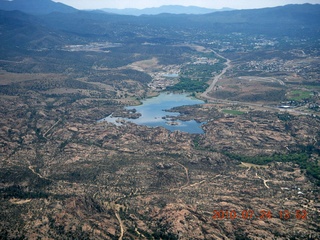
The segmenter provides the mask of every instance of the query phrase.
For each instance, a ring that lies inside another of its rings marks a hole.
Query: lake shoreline
[[[176,118],[181,114],[178,112],[170,111],[172,108],[182,106],[191,105],[204,104],[205,102],[196,98],[189,93],[160,92],[156,97],[147,98],[141,101],[141,105],[132,106],[128,106],[124,108],[128,111],[134,110],[141,115],[140,117],[135,119],[127,118],[112,117],[112,114],[103,119],[98,121],[106,121],[111,122],[118,125],[122,122],[131,122],[140,125],[145,125],[151,127],[163,127],[171,131],[175,131],[178,130],[183,132],[192,133],[197,133],[201,134],[205,132],[203,130],[200,126],[204,123],[193,120],[187,121],[183,121]]]

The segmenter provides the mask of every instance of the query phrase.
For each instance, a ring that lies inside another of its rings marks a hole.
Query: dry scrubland
[[[320,145],[319,90],[319,49],[310,11],[308,7],[307,17],[294,19],[294,23],[283,21],[286,26],[275,25],[272,19],[264,16],[275,9],[261,10],[258,15],[251,11],[229,16],[158,16],[154,18],[144,16],[135,18],[82,12],[73,15],[53,13],[45,16],[26,16],[19,12],[1,13],[4,20],[0,22],[2,43],[0,56],[0,239],[319,239],[320,225],[319,217]],[[139,114],[126,110],[125,106],[139,104],[141,99],[156,95],[164,89],[178,92],[185,91],[206,101],[203,105],[177,107],[170,110],[181,113],[176,119],[203,121],[204,134],[191,134],[177,131],[171,132],[161,127],[153,128],[127,123],[120,126],[98,120],[112,114],[117,117],[137,118]],[[262,16],[258,22],[243,22],[251,19]],[[179,74],[172,79],[165,74]],[[295,24],[307,18],[308,23]]]
[[[178,117],[183,120],[195,119],[206,122],[203,127],[205,135],[194,135],[157,128],[153,129],[128,123],[120,127],[107,122],[97,123],[96,120],[116,111],[118,116],[127,116],[122,107],[123,101],[121,93],[107,92],[115,86],[101,87],[82,79],[76,81],[74,86],[66,86],[65,77],[58,75],[13,74],[3,72],[4,79],[20,86],[32,89],[16,94],[6,94],[1,97],[1,162],[2,214],[1,229],[4,236],[48,237],[57,238],[67,236],[98,239],[120,237],[123,231],[124,238],[172,237],[206,239],[250,237],[268,238],[289,236],[318,237],[318,188],[310,177],[295,163],[272,162],[263,166],[244,163],[225,153],[254,156],[271,155],[276,153],[289,154],[293,151],[300,151],[299,146],[317,145],[319,138],[319,119],[311,116],[296,116],[274,111],[270,112],[239,104],[209,103],[199,106],[180,107],[174,110],[182,114]],[[238,219],[212,219],[214,210],[236,210]],[[307,220],[296,219],[296,210],[307,210]],[[250,209],[255,212],[251,219],[243,219],[241,213]],[[272,211],[272,218],[260,219],[261,210]],[[280,219],[279,211],[290,211],[290,220]],[[224,113],[226,109],[244,113],[239,115]],[[33,91],[32,86],[41,87],[48,85],[43,91]],[[316,161],[319,155],[311,154],[308,161]],[[103,93],[111,97],[94,97]],[[220,84],[228,84],[227,80]]]

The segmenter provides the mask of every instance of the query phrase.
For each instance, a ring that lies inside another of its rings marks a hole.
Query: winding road
[[[261,177],[256,173],[256,175],[259,179],[263,180],[263,182],[266,188],[270,188],[267,184],[267,182],[270,182],[272,180],[268,180],[264,179]]]
[[[120,226],[120,230],[121,232],[119,237],[118,240],[122,240],[124,235],[124,228],[123,223],[119,214],[117,210],[114,210],[115,214]]]
[[[208,93],[212,91],[217,83],[221,77],[222,76],[226,73],[229,68],[231,68],[231,61],[228,59],[222,56],[216,52],[212,50],[212,52],[216,54],[217,56],[226,60],[226,66],[219,75],[218,75],[214,77],[212,82],[208,88],[207,87],[206,91],[201,94],[202,97],[209,99],[212,97],[208,96]]]

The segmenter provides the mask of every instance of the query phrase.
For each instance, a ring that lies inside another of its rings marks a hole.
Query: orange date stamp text
[[[216,220],[220,220],[227,219],[229,220],[240,219],[248,220],[255,219],[265,220],[273,218],[279,218],[283,220],[295,219],[302,220],[306,220],[307,218],[307,211],[305,210],[297,210],[293,211],[285,210],[280,210],[276,212],[273,212],[269,210],[261,210],[258,212],[256,212],[250,209],[245,210],[240,211],[242,212],[238,212],[234,210],[215,210],[214,209],[212,218]]]

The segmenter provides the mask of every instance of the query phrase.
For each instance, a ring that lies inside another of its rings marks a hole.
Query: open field
[[[224,109],[223,108],[222,112],[227,114],[236,115],[240,115],[244,114],[244,112],[236,110]]]
[[[278,103],[285,100],[285,95],[286,91],[282,84],[276,81],[268,79],[263,78],[251,77],[245,78],[237,78],[223,79],[216,84],[215,90],[210,93],[210,96],[223,99],[228,99],[234,101],[252,102],[267,103],[271,104]]]
[[[290,100],[296,101],[300,101],[308,99],[310,99],[312,95],[312,93],[308,91],[298,90],[294,90],[290,91],[287,95],[287,99]]]

